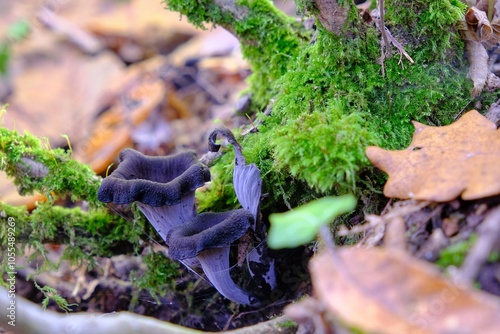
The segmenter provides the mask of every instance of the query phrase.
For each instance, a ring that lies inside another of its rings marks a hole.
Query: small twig
[[[390,209],[391,206],[393,202],[393,198],[390,198],[388,202],[386,204],[384,208],[380,214],[380,216],[382,216],[386,214]]]
[[[259,126],[264,122],[260,119],[258,119],[254,122],[253,122],[249,128],[243,131],[241,135],[244,136],[245,136],[250,133],[257,131]],[[273,99],[271,99],[264,113],[265,116],[269,116],[271,114],[274,104],[275,100]]]
[[[478,228],[478,239],[475,245],[470,250],[462,266],[457,273],[458,282],[470,285],[477,277],[481,268],[487,260],[491,252],[495,247],[500,239],[500,206],[495,207],[497,208],[492,209]]]
[[[371,16],[377,28],[380,32],[382,36],[381,47],[381,57],[379,58],[379,62],[382,68],[382,76],[385,77],[385,60],[391,53],[391,44],[395,46],[399,50],[400,55],[404,55],[407,60],[412,64],[414,64],[414,61],[404,49],[402,45],[394,38],[389,30],[385,25],[384,16],[384,0],[379,0],[378,7],[371,12]]]
[[[64,34],[68,39],[82,50],[88,54],[96,54],[103,49],[102,43],[92,35],[72,22],[64,18],[59,16],[49,9],[44,7],[38,14],[38,19],[49,29],[58,33]]]
[[[386,35],[390,42],[397,48],[400,53],[400,54],[404,55],[411,64],[414,64],[414,61],[404,49],[402,45],[395,39],[387,28],[387,27],[384,26],[385,29],[384,30],[386,33]]]
[[[385,54],[389,55],[390,53],[389,42],[386,31],[387,30],[385,26],[384,13],[385,12],[384,7],[384,0],[379,0],[379,11],[380,17],[381,33],[383,38],[384,46],[382,52],[383,52],[383,56],[385,59]]]
[[[215,160],[221,156],[222,156],[223,153],[219,151],[220,152],[210,152],[210,151],[201,156],[199,160],[199,161],[205,165],[207,166],[211,166]]]

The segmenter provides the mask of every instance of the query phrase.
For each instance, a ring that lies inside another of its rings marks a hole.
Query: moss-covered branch
[[[103,207],[102,203],[97,201],[97,191],[101,180],[95,174],[89,166],[78,162],[71,158],[71,153],[59,148],[51,150],[48,142],[44,145],[39,139],[27,133],[23,134],[4,128],[0,128],[0,170],[4,170],[14,181],[22,195],[31,194],[37,191],[51,200],[68,196],[73,200],[84,200],[94,207]]]
[[[72,260],[91,260],[93,256],[109,256],[133,251],[134,244],[137,244],[144,228],[142,222],[131,223],[118,215],[113,215],[104,209],[95,209],[84,211],[78,207],[74,208],[66,208],[52,204],[48,202],[38,204],[32,212],[28,212],[24,206],[16,207],[4,203],[0,203],[0,219],[2,227],[0,235],[4,238],[5,221],[10,217],[16,221],[16,242],[37,248],[46,243],[65,245],[72,245],[66,252],[63,257]]]
[[[60,260],[68,260],[73,263],[87,262],[93,265],[95,256],[107,256],[130,253],[136,250],[147,226],[144,219],[136,218],[132,223],[117,214],[110,213],[107,207],[97,200],[96,196],[101,180],[88,166],[71,159],[71,152],[67,152],[62,149],[52,149],[45,147],[42,141],[29,134],[22,134],[0,127],[0,168],[12,177],[23,193],[39,192],[46,197],[46,201],[38,202],[31,212],[24,206],[13,206],[0,202],[0,234],[1,254],[7,254],[6,249],[12,245],[16,247],[16,256],[23,256],[28,249],[31,260],[41,255],[45,260],[43,268],[49,269],[59,266],[47,260],[45,243],[67,245]],[[69,197],[74,201],[85,204],[86,210],[79,207],[71,208],[62,207],[54,204],[56,199]],[[0,277],[7,271],[8,257],[3,255],[0,259]],[[9,230],[9,222],[13,222],[14,228]],[[149,288],[156,289],[153,283]],[[13,242],[9,243],[9,237]]]
[[[40,333],[41,327],[45,333],[64,333],[68,328],[77,328],[82,332],[102,334],[115,333],[132,334],[139,333],[162,334],[199,334],[208,332],[191,329],[142,315],[126,312],[120,312],[98,316],[86,312],[70,315],[57,313],[53,311],[44,311],[38,306],[22,298],[18,298],[16,302],[18,319],[23,319],[15,324],[19,333],[29,334]],[[296,332],[297,325],[284,316],[254,325],[234,330],[220,332],[230,334],[278,334],[291,334]],[[7,309],[9,303],[8,292],[0,287],[0,309]],[[0,320],[0,325],[8,329],[9,318],[4,316]]]

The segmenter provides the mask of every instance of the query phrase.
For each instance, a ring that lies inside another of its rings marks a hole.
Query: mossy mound
[[[300,44],[299,50],[290,54],[286,71],[273,83],[275,102],[270,116],[258,115],[264,122],[258,133],[249,135],[242,139],[243,148],[249,162],[255,162],[262,171],[265,191],[275,200],[298,204],[311,196],[362,191],[360,174],[371,168],[364,152],[366,146],[377,145],[391,149],[401,149],[410,142],[413,132],[412,120],[432,125],[449,124],[457,114],[471,103],[470,92],[471,84],[467,76],[467,65],[463,57],[463,44],[454,28],[466,7],[458,1],[441,0],[437,1],[386,1],[386,24],[416,63],[411,64],[393,48],[392,55],[384,60],[385,73],[383,77],[380,61],[381,51],[381,37],[374,26],[361,23],[357,14],[343,27],[349,30],[350,36],[336,36],[318,25],[316,42],[309,44]],[[221,159],[213,168],[213,182],[211,190],[199,195],[202,210],[236,205],[231,188],[231,155]],[[262,59],[254,61],[255,53],[247,51],[246,55],[253,67],[254,76],[269,72],[269,67],[261,68]],[[251,80],[251,90],[260,90]],[[274,55],[267,50],[265,56],[270,58]],[[283,50],[277,47],[274,54]]]

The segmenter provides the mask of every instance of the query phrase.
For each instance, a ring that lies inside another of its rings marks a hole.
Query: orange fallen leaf
[[[475,110],[471,110],[454,123],[448,126],[436,127],[427,126],[417,122],[413,122],[415,129],[413,139],[409,147],[400,151],[390,151],[377,147],[367,147],[366,153],[370,161],[377,167],[389,174],[389,178],[384,188],[384,196],[406,199],[411,198],[421,200],[429,200],[439,202],[450,201],[461,195],[464,200],[472,200],[500,194],[500,132],[494,124]]]
[[[8,203],[9,205],[18,206],[26,206],[29,211],[35,208],[35,202],[37,201],[41,202],[46,200],[45,196],[38,194],[23,196],[19,195],[18,189],[14,184],[12,180],[8,178],[4,172],[0,172],[0,202]]]
[[[132,130],[147,119],[154,109],[160,105],[164,100],[165,96],[165,87],[161,81],[154,77],[149,78],[146,75],[136,86],[131,88],[126,97],[114,105],[98,119],[89,138],[75,149],[75,155],[77,159],[85,163],[89,164],[96,173],[104,172],[114,160],[120,151],[131,144],[131,136]]]
[[[316,256],[310,263],[311,276],[315,295],[328,311],[337,316],[347,324],[367,332],[382,333],[500,333],[500,299],[494,297],[480,291],[456,286],[444,279],[432,265],[416,259],[405,253],[377,248],[368,249],[346,248],[338,252],[339,257],[336,261],[331,253],[325,251]]]

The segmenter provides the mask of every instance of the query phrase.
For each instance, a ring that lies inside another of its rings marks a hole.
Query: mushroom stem
[[[220,293],[225,297],[234,302],[247,305],[257,305],[258,303],[257,299],[251,296],[235,284],[229,273],[229,247],[225,247],[223,248],[218,248],[210,249],[200,252],[197,257],[201,264],[203,270],[209,280]]]
[[[235,165],[246,165],[246,160],[242,153],[242,148],[235,138],[232,132],[228,129],[224,127],[220,127],[212,131],[209,136],[209,150],[212,152],[216,152],[220,149],[220,145],[216,143],[216,138],[218,134],[226,138],[231,145],[232,143],[235,153]]]
[[[262,181],[258,167],[254,164],[247,165],[246,160],[242,152],[242,148],[230,130],[226,128],[222,127],[212,131],[209,136],[209,151],[216,152],[220,149],[220,145],[216,143],[216,139],[217,135],[221,135],[227,139],[229,143],[233,145],[235,156],[235,165],[233,175],[233,185],[238,199],[243,208],[251,212],[254,217],[254,223],[251,229],[257,232],[257,227],[259,220],[259,206],[261,194]]]
[[[197,215],[195,204],[194,191],[183,196],[180,203],[172,206],[167,205],[156,207],[140,202],[135,202],[141,211],[163,240],[166,241],[167,236],[171,230],[186,223]]]

